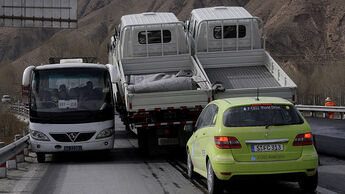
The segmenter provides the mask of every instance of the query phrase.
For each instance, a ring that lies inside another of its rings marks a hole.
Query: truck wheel
[[[195,175],[194,170],[193,164],[191,158],[189,151],[188,149],[187,152],[187,174],[189,178],[189,179],[193,179]]]
[[[311,193],[315,192],[316,189],[318,184],[318,172],[316,172],[316,174],[312,176],[308,176],[304,178],[298,182],[301,189],[306,192],[311,192]]]
[[[220,181],[216,176],[213,170],[210,160],[208,160],[207,165],[207,183],[208,193],[211,194],[221,193],[222,191],[222,186]]]
[[[138,145],[140,154],[144,156],[147,154],[148,148],[148,142],[147,135],[144,131],[143,129],[138,129],[138,136],[137,134],[138,141]]]
[[[128,132],[132,132],[130,127],[129,124],[126,124],[125,126],[125,130]]]
[[[37,159],[38,163],[45,163],[45,154],[43,153],[36,153],[37,157]]]

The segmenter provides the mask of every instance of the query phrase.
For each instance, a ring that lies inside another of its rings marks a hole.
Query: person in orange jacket
[[[332,101],[330,97],[328,97],[325,99],[326,103],[325,101],[325,106],[336,106],[335,102]],[[328,116],[331,120],[332,119],[334,118],[334,113],[332,112],[328,112]]]

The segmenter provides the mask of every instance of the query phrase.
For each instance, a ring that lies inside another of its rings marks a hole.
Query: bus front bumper
[[[38,141],[30,137],[30,141],[31,147],[33,152],[52,153],[59,152],[76,152],[83,151],[102,150],[106,150],[113,149],[114,145],[114,136],[113,136],[106,138],[102,139],[98,139],[90,141],[80,142],[66,142]]]

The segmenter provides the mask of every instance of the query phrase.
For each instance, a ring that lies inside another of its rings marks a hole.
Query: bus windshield
[[[30,107],[32,111],[50,113],[80,112],[81,111],[96,111],[108,109],[113,107],[111,96],[111,85],[108,71],[106,69],[96,68],[70,68],[66,69],[58,69],[38,70],[34,72],[31,87],[31,105]]]

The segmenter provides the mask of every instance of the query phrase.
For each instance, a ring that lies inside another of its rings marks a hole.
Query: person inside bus
[[[82,87],[81,90],[82,94],[81,97],[82,95],[82,100],[87,101],[87,100],[91,100],[96,98],[96,96],[95,92],[93,88],[93,83],[90,81],[89,80],[86,84],[86,86]]]
[[[68,95],[67,91],[66,86],[65,84],[61,84],[59,87],[58,99],[59,98],[61,100],[66,100],[68,99]]]

